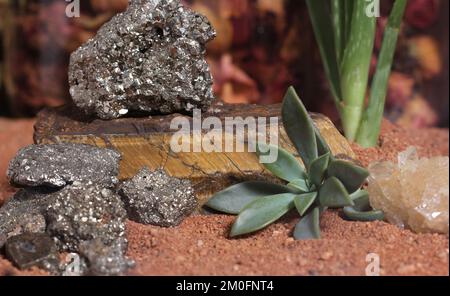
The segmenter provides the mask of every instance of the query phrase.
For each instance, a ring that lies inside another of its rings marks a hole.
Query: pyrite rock
[[[114,119],[133,111],[168,114],[172,113],[190,111],[194,108],[207,109],[213,100],[212,79],[207,62],[204,57],[206,43],[214,38],[216,34],[206,17],[192,11],[181,4],[179,0],[132,0],[126,12],[117,15],[100,29],[95,37],[82,46],[71,55],[69,73],[70,93],[76,105],[89,114],[95,114],[103,119]]]
[[[126,240],[122,239],[117,240],[110,246],[105,245],[101,240],[97,239],[92,241],[84,242],[80,245],[80,254],[87,260],[88,270],[86,274],[96,276],[117,276],[124,275],[127,271],[135,265],[134,261],[126,257],[123,250],[126,250],[127,244]]]
[[[55,194],[51,191],[39,188],[40,189],[23,189],[16,193],[4,206],[0,208],[0,249],[8,238],[27,232],[31,232],[36,233],[45,232],[46,222],[44,218],[47,208],[55,197]]]
[[[62,143],[64,144],[40,145],[31,145],[20,150],[15,158],[11,160],[7,174],[11,182],[16,185],[35,187],[37,186],[62,187],[77,181],[84,182],[91,181],[102,185],[106,187],[111,187],[118,183],[117,175],[119,174],[119,164],[121,157],[119,153],[113,150],[100,148],[88,145],[80,144]]]
[[[106,245],[110,245],[118,239],[125,239],[125,228],[126,212],[119,196],[111,190],[91,183],[87,184],[82,184],[77,182],[72,185],[68,186],[57,192],[55,200],[51,203],[47,212],[48,226],[47,232],[57,239],[59,247],[63,250],[75,252],[79,252],[79,247],[82,242],[99,239]]]
[[[120,188],[119,192],[126,206],[129,218],[136,222],[144,224],[149,224],[166,227],[176,226],[180,224],[184,218],[192,213],[197,208],[197,202],[192,185],[190,181],[171,177],[161,170],[152,173],[148,168],[144,168],[132,179],[123,183]]]
[[[46,233],[25,233],[14,237],[13,237],[8,240],[5,246],[5,252],[7,257],[19,268],[23,270],[33,267],[37,267],[45,269],[53,273],[57,273],[59,270],[59,262],[56,245],[52,239]]]

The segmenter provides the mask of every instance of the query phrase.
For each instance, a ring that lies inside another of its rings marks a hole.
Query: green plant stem
[[[344,51],[345,45],[346,30],[345,9],[345,1],[339,0],[331,0],[331,10],[333,26],[334,38],[336,55],[338,64],[340,63]]]
[[[364,113],[361,123],[357,138],[357,142],[364,147],[371,147],[376,145],[379,137],[382,120],[384,114],[385,98],[386,100],[388,82],[391,71],[394,56],[401,24],[407,2],[407,0],[396,0],[389,19],[388,24],[385,30],[383,43],[379,57],[377,68],[372,84],[370,97],[368,106]]]
[[[332,30],[332,21],[330,20],[330,16],[327,12],[329,8],[326,1],[320,0],[306,0],[306,2],[317,42],[318,43],[326,75],[330,84],[331,91],[337,105],[341,102],[341,94],[339,72],[339,68],[336,55],[334,37]]]
[[[376,24],[376,18],[366,16],[367,1],[355,1],[353,9],[349,39],[346,46],[341,66],[340,76],[342,101],[340,107],[343,127],[346,137],[351,141],[355,140],[363,114],[365,97],[368,83],[370,65],[374,44]]]

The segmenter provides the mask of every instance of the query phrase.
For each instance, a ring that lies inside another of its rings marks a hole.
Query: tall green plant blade
[[[300,178],[303,179],[307,177],[305,172],[303,168],[295,157],[291,154],[285,150],[280,147],[269,145],[262,143],[257,143],[257,155],[260,156],[267,155],[270,151],[272,149],[278,149],[278,156],[277,160],[273,163],[269,163],[263,164],[265,168],[271,172],[276,176],[288,182],[291,182]],[[268,150],[269,152],[264,152]]]
[[[250,204],[240,213],[233,226],[231,232],[231,237],[234,237],[254,232],[262,229],[279,219],[290,210],[295,207],[294,202],[295,194],[279,194],[281,195],[267,196],[256,200]]]
[[[351,20],[352,20],[354,4],[355,0],[342,0],[342,2],[344,2],[345,15],[344,16],[345,28],[344,33],[345,31],[344,38],[344,46],[346,45],[349,39],[351,28]],[[344,49],[345,51],[345,46]]]
[[[397,44],[401,24],[405,10],[407,0],[396,0],[389,19],[387,26],[385,30],[384,37],[375,75],[372,82],[371,92],[368,106],[363,116],[357,139],[357,142],[364,147],[372,147],[376,145],[378,140],[383,116],[389,78]]]
[[[294,232],[294,239],[299,240],[320,239],[321,235],[320,226],[320,209],[317,207],[312,210],[309,214],[302,218],[296,226]]]
[[[363,114],[364,109],[365,97],[367,90],[370,65],[374,44],[376,24],[376,19],[366,15],[367,1],[355,1],[353,9],[349,39],[347,42],[342,62],[340,75],[342,99],[342,103],[340,107],[342,122],[346,137],[351,141],[355,140]]]
[[[282,109],[282,118],[284,127],[290,139],[296,148],[306,167],[309,167],[310,163],[318,157],[318,153],[315,130],[311,119],[305,107],[298,96],[294,88],[290,87],[287,92],[284,99]]]
[[[257,181],[250,181],[234,185],[214,195],[206,204],[207,207],[220,212],[236,215],[240,213],[247,205],[264,196],[286,193],[291,193],[298,192],[286,186]]]
[[[342,97],[341,94],[339,72],[338,62],[336,54],[334,38],[330,16],[327,12],[329,9],[327,5],[327,1],[320,0],[306,0],[307,6],[317,42],[318,43],[326,75],[330,84],[331,90],[336,103],[340,102]]]
[[[344,51],[345,45],[346,29],[345,8],[345,1],[341,0],[331,0],[331,11],[333,27],[335,47],[336,56],[338,65],[339,65]]]

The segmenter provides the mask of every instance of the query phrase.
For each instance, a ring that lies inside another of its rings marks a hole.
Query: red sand
[[[128,223],[129,242],[129,256],[136,260],[138,266],[129,273],[135,275],[364,275],[367,266],[366,256],[372,252],[380,255],[382,275],[449,275],[449,247],[448,236],[433,234],[415,234],[407,230],[403,230],[384,222],[363,223],[359,222],[347,222],[341,218],[339,212],[329,211],[322,216],[321,224],[323,239],[313,241],[294,241],[291,237],[291,232],[298,218],[294,214],[258,233],[241,239],[228,239],[227,234],[235,217],[215,215],[211,216],[196,216],[188,218],[177,228],[165,229],[157,227],[140,225],[132,222]],[[364,166],[373,160],[386,159],[395,159],[398,152],[404,150],[411,145],[417,146],[422,156],[449,155],[449,131],[436,129],[416,130],[406,130],[385,122],[379,148],[362,149],[353,144],[354,149]],[[0,139],[9,139],[8,155],[2,155],[0,164],[4,164],[11,151],[24,144],[31,139],[31,134],[25,137],[25,131],[20,137],[17,131],[4,135],[0,127]],[[38,270],[19,272],[7,261],[0,258],[0,274],[35,275],[44,274]],[[5,150],[5,141],[1,141],[0,148]],[[21,137],[24,142],[15,138]],[[5,181],[3,176],[0,185]]]

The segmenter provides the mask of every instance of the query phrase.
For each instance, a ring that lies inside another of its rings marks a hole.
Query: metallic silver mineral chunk
[[[126,212],[119,196],[113,191],[91,183],[84,184],[76,182],[74,184],[66,187],[56,193],[56,199],[51,203],[47,212],[48,227],[47,232],[57,239],[59,247],[63,250],[78,252],[80,243],[95,239],[99,239],[106,245],[110,245],[118,239],[125,239],[125,228]]]
[[[214,38],[216,34],[207,18],[183,6],[179,0],[132,0],[127,11],[114,17],[98,31],[97,35],[72,54],[69,71],[70,93],[76,105],[89,114],[95,114],[103,119],[112,119],[121,117],[131,111],[158,113],[165,114],[190,111],[194,108],[207,109],[213,100],[212,79],[208,65],[205,59],[205,44]]]
[[[135,265],[134,261],[128,258],[124,254],[124,250],[127,246],[126,240],[122,239],[117,240],[110,246],[105,245],[100,239],[84,242],[80,246],[80,253],[87,261],[88,270],[86,275],[101,276],[116,276],[125,275],[127,271]]]
[[[135,222],[166,227],[176,226],[180,224],[184,218],[192,213],[197,208],[197,200],[190,180],[183,180],[171,177],[161,170],[152,173],[148,168],[144,168],[132,179],[123,183],[120,187],[119,191],[126,206],[129,218]]]
[[[38,233],[45,232],[46,227],[45,214],[48,207],[56,197],[53,191],[46,189],[39,188],[35,189],[23,189],[16,193],[4,206],[0,208],[0,249],[8,238],[27,232],[32,233]]]
[[[59,262],[56,245],[52,239],[46,233],[25,233],[20,235],[9,238],[5,246],[5,251],[7,258],[11,260],[17,267],[23,270],[33,267],[38,267],[49,271],[54,274],[59,273]]]
[[[63,144],[40,145],[31,145],[20,150],[16,156],[10,163],[7,174],[12,184],[20,186],[29,186],[34,187],[39,186],[62,187],[77,181],[84,182],[91,181],[102,185],[106,187],[111,187],[118,183],[119,164],[121,156],[117,151],[82,144],[62,143]]]

